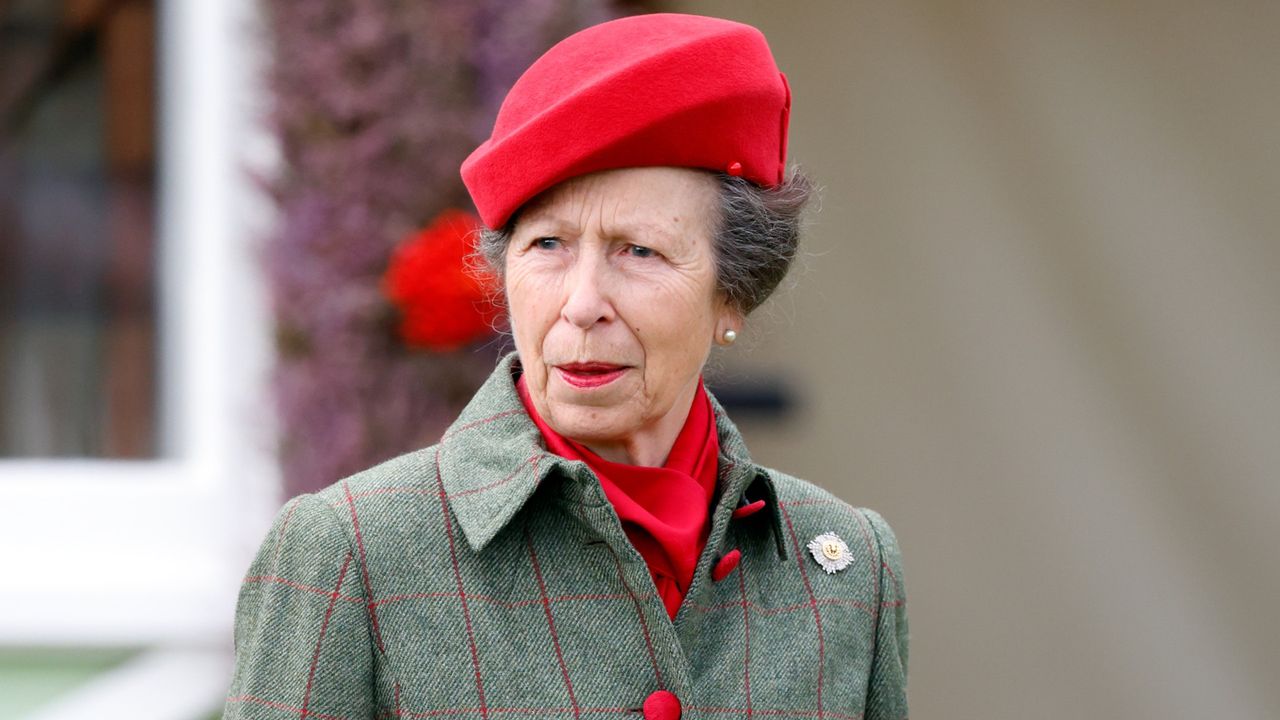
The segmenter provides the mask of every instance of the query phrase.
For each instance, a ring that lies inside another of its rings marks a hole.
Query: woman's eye
[[[652,257],[657,253],[652,249],[647,247],[631,244],[633,245],[628,245],[628,250],[631,256],[641,258],[647,258]]]
[[[561,241],[557,238],[553,237],[540,237],[535,239],[531,244],[538,249],[547,250],[555,249],[556,245]]]

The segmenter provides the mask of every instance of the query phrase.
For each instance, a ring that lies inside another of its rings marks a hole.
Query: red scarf
[[[645,560],[669,616],[673,619],[691,583],[697,561],[705,545],[710,529],[709,510],[716,486],[719,449],[713,411],[700,378],[690,411],[663,467],[642,467],[605,460],[586,447],[557,433],[546,424],[534,409],[522,376],[516,383],[523,404],[545,439],[549,450],[565,458],[584,461],[598,477],[603,490],[621,520],[624,531]]]

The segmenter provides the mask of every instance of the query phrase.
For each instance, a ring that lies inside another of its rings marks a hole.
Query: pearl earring
[[[734,343],[738,334],[733,329],[726,329],[722,336],[725,344],[730,345]]]

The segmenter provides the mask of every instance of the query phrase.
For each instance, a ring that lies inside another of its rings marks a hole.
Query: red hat
[[[774,186],[783,179],[791,94],[762,33],[752,26],[722,19],[684,14],[660,13],[623,18],[584,29],[553,46],[520,77],[503,102],[492,133],[461,165],[462,178],[486,226],[499,229],[521,205],[539,193],[568,178],[604,169],[659,165],[703,168],[737,174],[762,186]]]

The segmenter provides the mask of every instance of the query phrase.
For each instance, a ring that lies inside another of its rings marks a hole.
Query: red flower
[[[383,290],[401,311],[399,334],[406,343],[436,351],[449,351],[466,345],[491,333],[501,310],[492,301],[499,289],[496,278],[469,265],[466,259],[473,249],[473,240],[481,224],[473,214],[457,209],[447,209],[439,214],[426,228],[411,235],[394,250],[383,280]]]

